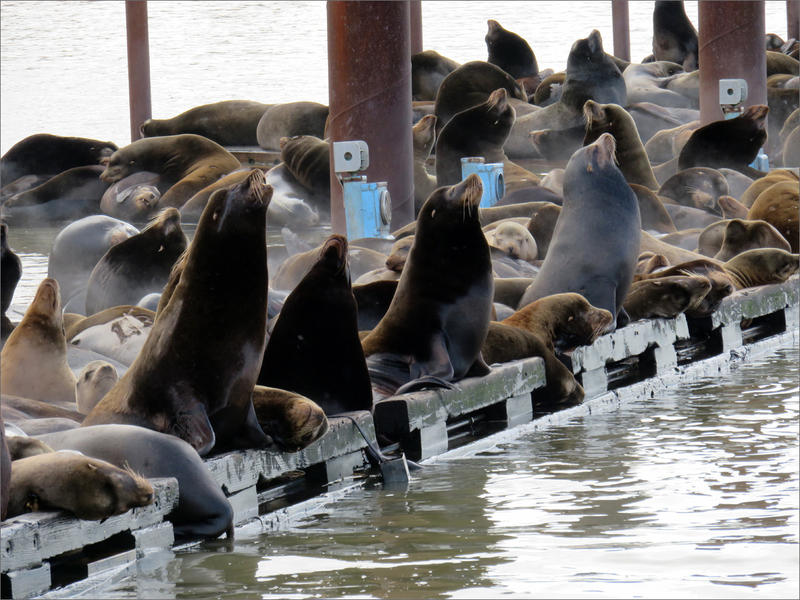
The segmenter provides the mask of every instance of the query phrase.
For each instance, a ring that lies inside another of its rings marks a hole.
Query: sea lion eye
[[[434,218],[435,217],[436,209],[433,209],[431,212],[431,218]]]
[[[133,161],[132,159],[130,162],[129,160],[129,165],[134,165],[135,163],[134,159]]]

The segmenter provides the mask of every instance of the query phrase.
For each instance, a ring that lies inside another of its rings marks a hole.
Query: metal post
[[[410,0],[410,52],[412,55],[423,51],[422,19],[421,6],[421,0]]]
[[[369,145],[370,165],[365,174],[370,182],[387,181],[392,201],[392,231],[413,220],[413,167],[409,14],[409,0],[392,2],[347,0],[327,2],[329,91],[329,115],[328,132],[330,141],[363,140]],[[333,155],[331,161],[331,210],[333,231],[344,234],[346,230],[341,186],[333,170]]]
[[[151,101],[149,47],[147,15],[147,0],[125,0],[126,16],[127,48],[131,137],[132,142],[142,137],[139,128],[142,123],[151,117]]]
[[[791,38],[800,39],[800,0],[787,0],[786,4],[787,20],[787,39]]]
[[[612,12],[613,30],[614,52],[614,56],[630,62],[630,44],[629,21],[629,13],[628,0],[612,0]]]
[[[744,78],[748,85],[748,97],[744,105],[767,104],[766,82],[765,33],[765,10],[763,1],[700,0],[699,5],[699,26],[700,106],[701,122],[705,124],[724,118],[720,107],[718,81],[722,78]]]

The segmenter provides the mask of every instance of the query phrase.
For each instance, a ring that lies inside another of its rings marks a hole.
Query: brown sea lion
[[[782,147],[781,158],[782,156],[782,164],[787,167],[791,167],[795,168],[800,167],[800,125],[792,130],[787,136]]]
[[[800,187],[797,182],[787,181],[781,181],[769,187],[760,193],[751,207],[747,215],[747,219],[754,220],[763,220],[775,227],[789,243],[792,252],[797,253],[800,246],[800,231],[798,224],[800,209]]]
[[[0,410],[5,411],[16,411],[17,416],[23,416],[33,419],[60,418],[67,419],[79,423],[83,420],[83,415],[77,412],[75,404],[67,401],[45,401],[9,394],[4,391],[0,397],[2,400],[2,406],[0,406]],[[13,420],[9,417],[8,421],[13,422]]]
[[[173,135],[139,139],[113,153],[100,178],[107,183],[112,184],[135,172],[146,171],[157,173],[162,181],[171,187],[160,197],[158,208],[171,207],[179,208],[197,192],[242,165],[236,158],[216,142],[195,134],[179,134]]]
[[[682,263],[700,259],[707,259],[708,257],[692,251],[684,249],[662,241],[646,232],[644,230],[641,234],[641,252],[649,252],[662,255],[668,260],[670,265],[677,265]]]
[[[493,299],[495,303],[500,303],[512,307],[517,306],[521,297],[525,290],[532,282],[532,278],[523,277],[517,278],[494,278],[495,289]]]
[[[762,192],[771,186],[781,181],[791,181],[797,184],[800,180],[797,174],[787,169],[772,169],[768,174],[763,177],[757,178],[753,182],[738,200],[749,209]]]
[[[18,435],[6,438],[9,453],[12,461],[33,456],[54,452],[54,450],[40,440],[34,437]],[[8,466],[10,476],[10,469],[11,465]]]
[[[151,504],[154,499],[153,489],[149,482],[133,472],[124,470],[104,461],[69,452],[52,452],[25,458],[12,462],[8,516],[14,516],[32,511],[60,509],[70,512],[80,519],[93,520],[103,520],[111,516],[123,513],[133,508]]]
[[[14,144],[0,159],[0,179],[3,185],[9,184],[21,177],[29,174],[53,176],[74,167],[99,164],[117,150],[117,146],[111,142],[105,142],[92,139],[76,137],[66,137],[48,134],[33,134]]]
[[[261,446],[269,441],[256,422],[251,399],[266,344],[267,295],[266,213],[272,191],[260,170],[254,170],[246,181],[230,189],[218,191],[210,198],[189,248],[174,268],[162,295],[153,328],[143,348],[127,372],[86,417],[84,426],[105,423],[128,423],[175,434],[190,443],[202,456],[217,444],[221,447]]]
[[[348,245],[345,236],[334,234],[316,252],[316,261],[286,299],[268,341],[258,380],[258,384],[290,391],[305,396],[318,404],[327,415],[356,410],[372,410],[372,397],[369,376],[358,335],[357,304],[351,288],[348,260]]]
[[[590,345],[614,319],[609,311],[591,305],[582,295],[575,293],[560,293],[543,297],[520,308],[511,316],[503,320],[502,323],[530,331],[546,344],[551,351],[556,348],[563,352],[581,345]]]
[[[561,91],[566,77],[566,71],[561,71],[550,74],[541,81],[534,92],[533,100],[533,104],[537,106],[544,107],[557,102],[561,95]]]
[[[680,134],[688,131],[692,132],[700,127],[700,121],[696,120],[670,128],[664,129],[659,131],[649,139],[645,145],[645,150],[650,160],[651,164],[660,164],[669,161],[675,156],[673,146],[674,139]]]
[[[723,219],[732,219],[737,218],[742,219],[746,219],[748,212],[748,208],[741,203],[732,196],[726,196],[721,196],[717,199],[717,203],[722,213]]]
[[[658,190],[658,195],[678,204],[692,208],[696,208],[719,215],[721,212],[718,205],[718,198],[729,193],[728,183],[724,175],[715,169],[706,167],[691,167],[680,171],[665,181]]]
[[[732,219],[725,226],[719,250],[713,255],[714,259],[724,262],[745,251],[758,248],[777,248],[787,251],[791,251],[790,245],[777,229],[765,221],[761,220],[752,220]]]
[[[780,73],[784,73],[794,75],[800,74],[800,62],[795,58],[781,52],[768,51],[766,51],[767,73],[767,77]]]
[[[480,225],[477,208],[483,191],[480,178],[473,173],[457,186],[439,188],[427,199],[418,217],[415,238],[391,304],[385,316],[362,342],[373,387],[373,395],[389,395],[431,380],[442,381],[456,381],[468,375],[480,376],[489,371],[479,352],[486,335],[492,306],[493,286],[490,252]]]
[[[310,135],[321,139],[325,137],[325,125],[329,111],[327,106],[314,102],[300,101],[272,105],[265,111],[258,122],[256,130],[257,142],[260,147],[269,150],[280,150],[280,141],[282,137],[290,137],[302,135]]]
[[[647,274],[636,275],[636,280],[639,281],[674,276],[699,276],[708,279],[711,285],[711,289],[700,300],[697,304],[690,307],[685,311],[686,315],[694,318],[707,316],[716,311],[723,299],[735,291],[733,279],[722,264],[717,261],[702,258],[681,263],[666,269]]]
[[[190,222],[196,222],[202,213],[211,195],[219,189],[227,188],[242,182],[249,177],[251,169],[239,169],[225,175],[219,179],[201,189],[191,196],[180,208],[180,213],[181,219]]]
[[[256,385],[253,392],[253,403],[256,416],[260,425],[282,451],[293,452],[301,450],[324,435],[328,429],[328,421],[325,413],[319,405],[306,397],[286,390]]]
[[[711,283],[706,277],[692,276],[671,276],[634,282],[624,301],[625,308],[632,320],[659,318],[673,318],[691,308],[697,306],[702,299],[711,289]]]
[[[657,0],[655,4],[653,15],[653,55],[656,61],[665,60],[681,64],[686,71],[692,71],[698,68],[698,34],[685,12],[682,1],[675,1]]]
[[[417,214],[427,198],[437,188],[436,177],[429,174],[426,168],[426,162],[434,146],[436,115],[426,115],[412,127],[413,149],[413,161],[415,214]]]
[[[446,76],[459,67],[458,63],[432,50],[425,50],[411,56],[412,88],[412,99],[418,101],[435,101],[439,87]]]
[[[616,141],[616,148],[615,157],[620,170],[629,184],[638,184],[655,191],[660,188],[651,169],[650,163],[632,117],[624,108],[616,104],[601,104],[590,99],[585,102],[583,110],[586,121],[586,127],[583,146],[595,142],[602,133],[610,133]]]
[[[115,367],[107,361],[97,360],[87,364],[78,375],[76,386],[76,403],[78,412],[84,415],[89,414],[94,407],[118,381],[119,377]]]
[[[487,23],[489,28],[485,38],[488,53],[488,62],[499,67],[516,79],[535,77],[538,73],[538,66],[535,56],[528,43],[519,35],[505,29],[495,20],[490,19]]]
[[[531,217],[527,226],[534,238],[537,244],[538,256],[543,259],[546,258],[556,225],[561,212],[561,207],[551,203],[547,203],[534,213]]]
[[[761,248],[747,251],[739,254],[724,263],[724,269],[728,273],[737,289],[741,289],[769,284],[782,283],[798,271],[800,264],[800,256],[780,249],[772,248]]]
[[[146,137],[163,136],[179,134],[196,134],[207,138],[223,146],[258,146],[256,131],[259,121],[267,109],[273,105],[245,100],[227,100],[194,107],[174,117],[167,119],[147,119],[140,127],[141,133]]]
[[[652,231],[663,233],[669,233],[676,232],[677,228],[673,222],[671,217],[661,200],[652,190],[642,185],[628,183],[638,199],[642,229]]]
[[[46,401],[75,403],[75,378],[67,363],[66,356],[67,347],[62,321],[61,302],[58,283],[53,278],[45,278],[40,284],[32,301],[21,321],[9,336],[0,354],[0,377],[3,393]]]
[[[614,162],[615,143],[612,135],[604,133],[593,143],[578,150],[569,161],[565,172],[564,203],[546,256],[539,273],[523,296],[521,306],[548,295],[564,292],[576,292],[581,294],[594,306],[608,310],[616,317],[622,310],[622,303],[630,285],[640,249],[641,222],[637,198]]]

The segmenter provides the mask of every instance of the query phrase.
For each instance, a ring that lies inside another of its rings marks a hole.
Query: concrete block
[[[49,590],[51,583],[50,565],[46,563],[33,568],[5,573],[3,576],[7,578],[9,589],[7,592],[12,599],[23,598],[40,595]]]
[[[234,515],[234,526],[254,518],[258,517],[259,512],[258,497],[255,485],[238,492],[228,497],[228,499],[233,509]]]

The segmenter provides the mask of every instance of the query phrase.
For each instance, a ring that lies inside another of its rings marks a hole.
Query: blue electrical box
[[[485,208],[493,206],[504,196],[505,190],[503,168],[503,163],[485,163],[483,157],[462,157],[461,164],[462,180],[474,173],[480,177],[483,185],[483,192],[480,203],[480,207]]]
[[[342,178],[346,223],[346,232],[348,239],[371,238],[391,238],[389,231],[391,219],[391,200],[386,182],[366,182],[366,176],[351,175]]]

